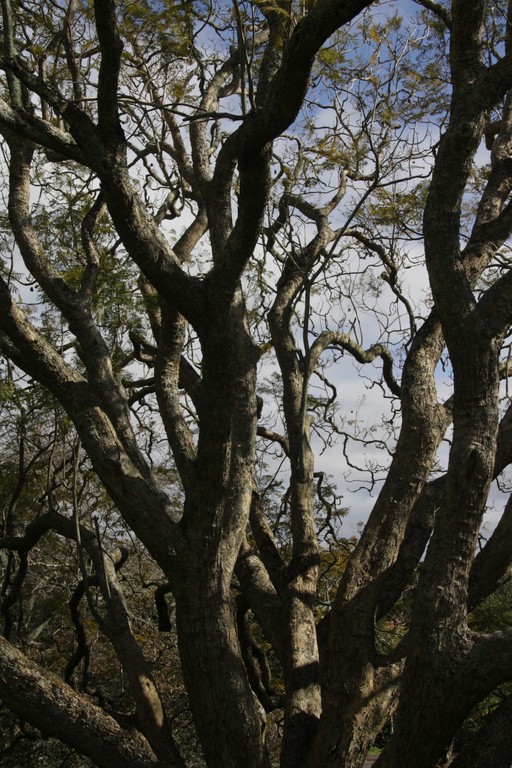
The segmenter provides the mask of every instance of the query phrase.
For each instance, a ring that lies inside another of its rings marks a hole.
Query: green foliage
[[[207,4],[201,0],[192,0],[186,3],[178,3],[173,0],[134,0],[127,0],[118,4],[118,12],[125,36],[129,40],[136,40],[138,45],[149,43],[157,48],[163,58],[172,60],[176,57],[188,57],[191,52],[190,48],[193,37],[193,30],[194,18],[207,10]]]
[[[398,365],[409,352],[415,329],[429,307],[408,297],[401,271],[415,267],[437,140],[446,120],[450,95],[448,41],[445,26],[429,12],[405,19],[393,3],[374,3],[357,20],[330,37],[314,62],[308,94],[297,120],[272,144],[271,187],[258,243],[237,288],[235,321],[244,312],[244,327],[260,350],[258,444],[252,474],[286,577],[303,561],[316,560],[315,536],[320,545],[318,590],[303,599],[319,622],[329,610],[358,542],[344,532],[345,502],[354,487],[378,493],[398,435],[398,396],[384,385],[380,360],[365,369],[335,344],[326,348],[309,381],[312,347],[326,329],[338,329],[362,347],[385,344]],[[212,3],[201,0],[119,0],[115,5],[123,46],[117,103],[126,152],[121,170],[132,176],[133,194],[161,226],[159,236],[179,253],[182,236],[196,215],[201,234],[180,265],[193,276],[207,312],[228,254],[245,248],[244,225],[254,212],[243,196],[242,171],[234,165],[243,140],[225,138],[259,117],[258,79],[270,19],[283,22],[265,64],[276,69],[295,25],[319,0]],[[148,286],[106,214],[94,224],[94,257],[87,250],[82,228],[102,189],[107,197],[109,156],[97,174],[42,147],[31,169],[30,217],[40,262],[23,264],[13,244],[7,213],[0,212],[2,273],[38,331],[69,364],[87,377],[74,314],[70,321],[51,298],[55,286],[76,299],[92,271],[97,271],[87,321],[95,322],[111,355],[103,370],[120,378],[130,396],[109,399],[92,378],[83,385],[95,408],[111,421],[114,446],[128,446],[116,469],[122,478],[161,485],[174,509],[180,511],[184,496],[170,447],[186,445],[186,465],[208,406],[202,373],[218,369],[203,364],[205,330],[191,312],[183,338],[172,338],[183,308],[159,283]],[[122,543],[130,555],[120,574],[136,639],[150,663],[168,709],[179,723],[178,738],[194,764],[199,761],[177,649],[176,632],[159,632],[152,593],[165,579],[122,520],[78,440],[69,418],[45,390],[9,363],[0,379],[0,536],[16,536],[51,510],[93,529],[92,517],[99,521],[101,542],[107,552]],[[94,569],[76,541],[46,532],[28,552],[0,550],[4,574],[2,612],[5,630],[33,658],[61,674],[76,647],[80,627],[70,619],[69,602],[85,575],[94,583]],[[97,121],[100,52],[96,37],[93,0],[74,4],[27,1],[17,7],[16,43],[23,63]],[[110,712],[131,716],[135,705],[101,619],[109,603],[91,582],[79,608],[88,651],[72,674],[72,684]],[[227,390],[226,440],[214,461],[191,462],[194,480],[220,472],[215,504],[237,473],[240,445],[228,442],[237,428],[237,395]],[[410,594],[406,591],[387,615],[370,628],[378,654],[394,651],[408,630]],[[471,628],[482,633],[498,630],[512,623],[510,586],[506,585],[472,613]],[[51,107],[34,87],[30,109],[40,122],[78,136],[71,108]],[[463,200],[465,235],[469,234],[490,170],[475,166]],[[183,374],[155,396],[162,367],[176,364],[182,354],[197,382],[188,388]],[[504,24],[499,12],[489,3],[489,63],[499,58]],[[124,242],[150,279],[161,265],[150,267],[134,220]],[[268,314],[283,284],[287,292],[281,336],[271,339]],[[261,647],[271,655],[272,683],[282,694],[285,677],[253,615],[250,626]],[[310,493],[292,522],[293,482]],[[317,454],[314,471],[302,473],[301,460],[310,443]],[[230,183],[218,212],[209,191],[222,188],[226,177]],[[372,422],[361,421],[359,410],[372,390]],[[225,218],[222,245],[215,247],[216,213]],[[508,688],[494,692],[480,707],[491,711]],[[220,500],[215,525],[223,525],[230,504]],[[381,528],[402,542],[394,527],[390,511]],[[211,230],[206,233],[200,220],[206,199]],[[367,572],[377,572],[378,548],[374,545]],[[276,599],[292,600],[275,578]],[[309,536],[313,555],[296,553]],[[66,11],[74,7],[72,31],[65,29]],[[108,478],[112,459],[96,459]],[[248,527],[247,536],[257,558],[257,538]],[[215,160],[229,160],[214,176]],[[419,488],[427,472],[412,476]],[[240,214],[233,238],[227,231]],[[158,259],[173,258],[162,246]],[[397,553],[387,550],[390,569]],[[180,433],[168,440],[176,422]],[[241,588],[233,578],[233,596]]]
[[[512,626],[512,581],[508,580],[474,609],[470,617],[469,624],[471,629],[478,632],[489,633],[505,629]]]

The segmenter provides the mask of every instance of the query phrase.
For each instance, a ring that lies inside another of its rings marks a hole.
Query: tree
[[[19,446],[18,485],[5,487],[3,612],[4,636],[0,640],[0,697],[18,717],[108,768],[186,765],[169,710],[136,635],[117,570],[121,562],[91,516],[116,508],[120,543],[131,532],[146,550],[175,603],[181,669],[197,733],[207,766],[268,766],[264,712],[283,706],[280,765],[357,768],[392,715],[394,734],[376,764],[381,768],[445,766],[452,741],[475,705],[512,678],[511,627],[484,634],[467,624],[471,611],[507,579],[512,559],[512,506],[507,503],[495,531],[475,557],[489,489],[512,459],[506,380],[509,374],[511,188],[512,7],[507,2],[322,0],[307,2],[116,2],[112,0],[12,3],[2,0],[3,34],[0,63],[4,75],[0,117],[6,188],[0,306],[0,347],[5,359],[4,402],[21,404],[42,386],[48,402],[39,422],[15,419],[3,443]],[[29,639],[14,631],[13,615],[36,544],[57,533],[56,546],[75,541],[79,566],[77,586],[116,654],[130,687],[135,717],[128,720],[33,659]],[[357,472],[357,445],[375,451],[364,482],[377,496],[356,547],[348,545],[335,590],[318,586],[329,546],[340,548],[338,492],[327,485],[321,452],[337,441],[346,472]],[[345,413],[337,392],[337,370],[382,392],[383,423]],[[265,679],[263,651],[247,652],[248,607],[280,665],[284,697],[274,696]],[[510,743],[493,750],[511,703],[506,699],[485,724],[486,766],[512,759]],[[426,264],[430,289],[426,302],[409,295],[406,271]],[[387,644],[381,638],[399,608],[409,629]],[[47,411],[65,414],[58,457],[51,452],[59,431]],[[45,492],[34,502],[34,483],[46,468]]]

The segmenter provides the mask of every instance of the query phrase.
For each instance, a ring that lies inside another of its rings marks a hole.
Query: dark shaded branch
[[[186,332],[185,319],[165,303],[161,301],[161,325],[158,351],[155,362],[155,378],[156,392],[163,422],[179,473],[185,488],[190,488],[190,484],[196,480],[194,467],[197,454],[192,432],[186,421],[181,404],[179,388],[181,371],[190,378],[191,373],[181,361]]]
[[[56,513],[52,513],[52,524],[54,529],[62,535],[82,543],[94,566],[96,580],[101,590],[106,609],[102,618],[95,608],[93,612],[102,630],[110,640],[129,682],[137,709],[137,725],[155,753],[164,762],[169,759],[170,766],[185,767],[172,737],[169,724],[158,689],[152,675],[151,670],[133,633],[130,623],[127,604],[116,574],[126,560],[129,552],[124,548],[116,548],[110,553],[105,553],[95,532],[84,526],[79,526],[78,532],[70,519]],[[87,591],[89,578],[83,580],[83,593]]]
[[[80,753],[88,756],[101,768],[124,768],[128,765],[134,768],[166,768],[165,764],[159,762],[145,742],[120,727],[116,721],[85,698],[76,693],[50,671],[42,669],[26,657],[0,635],[0,697],[21,718],[29,721],[47,735],[66,742]]]
[[[390,390],[395,396],[400,397],[401,392],[398,384],[393,374],[393,360],[390,351],[383,344],[377,344],[366,350],[361,347],[348,335],[340,332],[332,331],[324,331],[316,338],[309,351],[309,376],[314,371],[321,355],[328,347],[338,347],[347,351],[360,363],[370,363],[374,361],[376,357],[380,357],[383,362],[383,376]]]
[[[97,197],[92,207],[84,217],[82,223],[81,231],[82,243],[87,260],[87,267],[81,282],[80,290],[80,294],[84,299],[86,305],[90,306],[96,287],[96,282],[99,270],[100,262],[100,256],[94,238],[94,231],[106,210],[106,206],[101,192]]]
[[[117,31],[116,16],[116,8],[114,0],[95,0],[94,7],[97,30],[101,53],[101,60],[98,78],[98,129],[106,145],[115,150],[123,135],[119,120],[118,109],[118,84],[123,46]]]
[[[257,493],[253,492],[251,507],[250,518],[251,529],[253,533],[261,558],[278,593],[284,594],[286,579],[286,568],[285,563],[281,556],[275,543],[272,531],[267,521],[261,500]]]
[[[92,586],[97,586],[98,582],[95,578],[89,577],[87,587],[83,579],[76,587],[69,601],[69,607],[75,633],[75,637],[77,644],[75,649],[67,662],[64,672],[64,681],[76,689],[73,680],[74,671],[83,660],[82,679],[82,690],[86,692],[88,685],[88,675],[90,652],[84,625],[80,604],[86,589]]]
[[[512,760],[512,731],[510,724],[512,717],[512,696],[507,696],[485,719],[482,725],[451,763],[449,768],[502,768],[511,764]]]
[[[283,706],[283,696],[276,696],[276,692],[271,683],[271,673],[266,654],[254,637],[249,616],[249,606],[243,595],[239,595],[237,599],[237,609],[236,613],[238,634],[243,658],[248,674],[250,685],[267,713]]]
[[[157,587],[154,593],[154,597],[158,618],[158,629],[162,632],[168,632],[173,628],[170,620],[169,609],[165,597],[167,594],[172,593],[172,587],[168,584],[164,584]]]
[[[267,571],[259,557],[255,555],[248,543],[245,540],[242,544],[235,568],[235,573],[239,581],[241,590],[263,631],[267,640],[271,643],[280,661],[284,663],[286,652],[286,641],[287,629],[283,603],[270,579]]]

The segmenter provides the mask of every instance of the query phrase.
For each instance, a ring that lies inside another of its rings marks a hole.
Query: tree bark
[[[115,720],[82,696],[78,694],[49,671],[41,669],[0,635],[0,694],[5,704],[21,717],[34,725],[47,735],[63,740],[79,752],[89,757],[101,768],[172,768],[182,765],[170,755],[168,761],[159,761],[150,749],[146,741],[121,728]]]
[[[265,722],[261,707],[250,687],[238,641],[233,602],[230,595],[220,593],[213,574],[199,580],[204,583],[209,581],[208,588],[199,588],[197,576],[203,565],[196,563],[193,575],[194,583],[176,593],[176,618],[183,674],[196,727],[209,768],[269,768],[270,764],[262,736]]]
[[[482,726],[469,742],[450,764],[450,768],[510,768],[512,761],[512,732],[510,728],[510,722],[512,714],[512,697],[508,696],[504,701],[499,704],[485,720]]]

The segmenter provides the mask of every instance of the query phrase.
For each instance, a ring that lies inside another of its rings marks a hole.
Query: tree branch
[[[128,765],[134,768],[166,768],[149,749],[146,743],[120,727],[116,721],[82,696],[77,694],[50,671],[42,669],[26,657],[0,635],[0,695],[6,705],[22,718],[32,723],[46,735],[55,737],[66,742],[80,753],[88,756],[101,768],[124,768]]]
[[[97,582],[101,588],[106,610],[100,625],[112,644],[127,677],[137,707],[137,724],[155,753],[164,762],[169,761],[169,765],[184,768],[184,764],[171,735],[170,727],[159,693],[149,666],[135,638],[130,624],[127,604],[117,576],[117,571],[126,558],[122,551],[116,549],[111,553],[105,553],[95,534],[88,528],[80,525],[79,532],[80,540],[93,562]],[[53,529],[71,539],[77,540],[77,534],[71,520],[57,513],[52,513],[51,517]]]
[[[0,130],[7,139],[15,146],[21,136],[50,150],[58,156],[87,165],[85,158],[72,135],[48,122],[28,113],[21,113],[15,110],[0,98]]]
[[[29,374],[49,388],[72,418],[78,433],[100,478],[124,516],[164,569],[168,564],[171,553],[183,545],[182,537],[177,521],[176,510],[172,508],[167,496],[143,463],[134,463],[124,444],[120,440],[111,422],[100,406],[97,399],[80,374],[73,370],[31,324],[12,300],[4,281],[0,277],[0,327],[11,341],[7,348],[12,359]]]
[[[374,345],[367,350],[365,350],[346,334],[334,331],[323,331],[315,340],[311,346],[309,354],[309,358],[308,375],[311,376],[317,365],[321,354],[329,347],[338,347],[347,351],[361,364],[370,363],[374,361],[378,356],[383,360],[383,376],[390,390],[396,397],[400,397],[401,391],[399,386],[393,374],[393,359],[389,350],[384,346],[380,344]]]
[[[104,142],[111,150],[115,151],[118,145],[123,139],[123,134],[119,120],[118,109],[118,84],[123,46],[117,31],[115,1],[111,0],[95,0],[94,5],[96,24],[101,53],[101,60],[98,78],[98,128]]]
[[[452,21],[450,12],[443,6],[435,0],[416,0],[417,4],[422,6],[426,9],[432,12],[445,24],[448,29],[451,29]]]
[[[181,364],[182,352],[185,339],[185,320],[162,301],[161,306],[161,326],[159,343],[155,364],[155,376],[156,392],[165,429],[184,487],[190,489],[195,480],[194,466],[197,455],[192,433],[186,422],[181,406],[179,389],[181,369],[185,374],[185,366]]]

